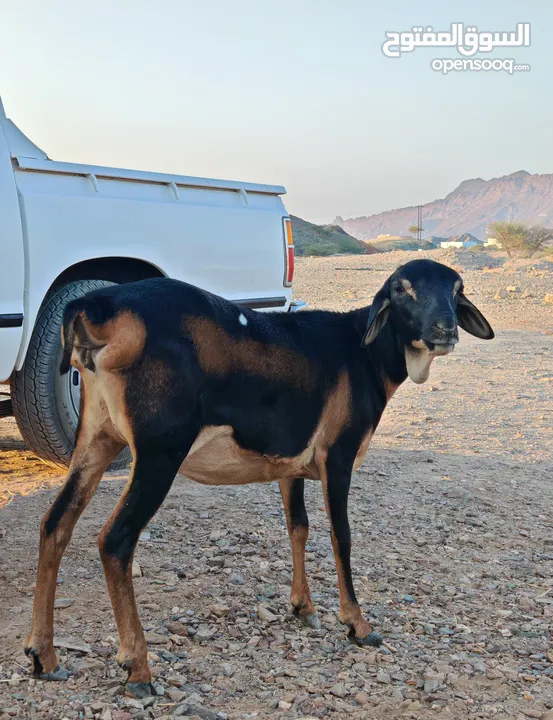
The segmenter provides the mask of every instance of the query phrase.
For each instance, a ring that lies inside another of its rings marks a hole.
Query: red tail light
[[[285,261],[284,286],[288,287],[292,286],[294,271],[294,249],[292,229],[290,218],[284,218],[284,239]]]

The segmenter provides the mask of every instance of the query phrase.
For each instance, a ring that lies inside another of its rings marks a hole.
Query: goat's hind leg
[[[107,411],[92,402],[90,407],[83,408],[77,442],[64,485],[50,508],[43,517],[40,529],[40,545],[33,610],[32,628],[24,643],[25,653],[32,659],[34,675],[43,679],[62,680],[67,679],[69,673],[59,665],[53,644],[54,604],[58,571],[64,551],[71,537],[74,526],[95,492],[107,467],[123,448],[124,444],[108,435],[103,428],[107,417]]]
[[[151,675],[147,658],[147,648],[135,601],[132,578],[132,560],[140,532],[158,510],[171,486],[177,472],[192,443],[183,443],[182,449],[172,444],[164,445],[157,439],[150,442],[136,443],[133,473],[116,507],[99,536],[99,548],[119,634],[120,644],[117,660],[121,667],[128,672],[127,691],[136,697],[144,697],[151,694]]]
[[[290,600],[294,615],[306,625],[315,629],[320,629],[320,623],[316,609],[311,598],[305,567],[305,548],[308,537],[309,523],[304,501],[304,478],[298,478],[278,481],[285,510],[288,531],[292,548],[293,568],[293,577]]]

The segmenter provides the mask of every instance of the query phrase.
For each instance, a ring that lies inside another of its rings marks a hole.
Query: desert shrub
[[[499,221],[490,224],[488,227],[488,235],[495,238],[501,243],[502,247],[507,253],[509,257],[519,256],[526,257],[530,257],[546,245],[553,241],[553,229],[547,228],[540,225],[530,225],[519,222],[507,222]]]
[[[304,247],[302,255],[321,256],[327,256],[335,254],[341,251],[339,247],[333,243],[319,243],[315,244],[311,244]]]
[[[340,251],[345,253],[358,254],[362,254],[367,251],[362,247],[353,239],[346,235],[340,242]]]

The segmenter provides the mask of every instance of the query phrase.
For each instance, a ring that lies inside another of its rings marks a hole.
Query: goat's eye
[[[403,285],[401,284],[399,284],[394,287],[394,291],[398,294],[403,294],[405,291],[405,289]]]

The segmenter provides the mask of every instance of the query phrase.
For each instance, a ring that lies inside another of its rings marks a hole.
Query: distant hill
[[[295,251],[298,256],[305,255],[329,255],[341,253],[360,254],[365,254],[377,252],[374,248],[348,234],[343,228],[333,225],[316,225],[295,216],[291,216],[293,235],[294,239]]]
[[[469,232],[481,240],[485,240],[487,224],[500,220],[527,221],[553,227],[553,174],[531,174],[522,170],[512,174],[488,180],[477,178],[464,181],[452,192],[445,197],[426,204],[422,207],[424,235],[448,238]],[[413,206],[367,216],[348,219],[338,217],[334,222],[358,239],[367,240],[383,234],[402,235],[417,221],[417,208]]]

